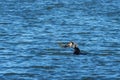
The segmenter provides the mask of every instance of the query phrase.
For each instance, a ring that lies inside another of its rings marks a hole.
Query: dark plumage
[[[80,49],[77,47],[75,47],[74,50],[74,54],[79,55],[80,53]]]
[[[73,54],[79,55],[80,54],[80,50],[77,46],[77,44],[73,42],[71,42],[67,43],[64,47],[72,47],[74,49],[74,53]]]

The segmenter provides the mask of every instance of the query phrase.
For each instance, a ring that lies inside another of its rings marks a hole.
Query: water
[[[0,80],[120,80],[120,44],[119,40],[120,34],[120,5],[119,0],[1,0],[0,3]],[[88,54],[86,55],[73,55],[73,50],[68,48],[66,49],[62,48],[57,44],[60,42],[68,42],[73,41],[78,43],[80,49]]]

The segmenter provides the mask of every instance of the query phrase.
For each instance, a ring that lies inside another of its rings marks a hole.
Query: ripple
[[[25,73],[16,73],[10,72],[12,73],[5,73],[4,76],[16,76],[14,75],[23,76],[33,77],[37,74]]]
[[[45,69],[49,70],[50,69],[54,69],[58,67],[56,66],[31,66],[31,68],[35,68],[36,70],[36,68]]]

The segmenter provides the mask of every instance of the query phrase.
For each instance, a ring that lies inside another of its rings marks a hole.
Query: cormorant
[[[64,47],[70,47],[74,49],[74,53],[73,54],[79,55],[80,54],[80,50],[77,45],[77,44],[71,41],[72,42],[70,42],[63,46]]]

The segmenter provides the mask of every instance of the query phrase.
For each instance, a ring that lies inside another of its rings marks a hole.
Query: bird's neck
[[[80,49],[78,47],[74,47],[74,54],[78,55],[79,53],[80,55]]]

